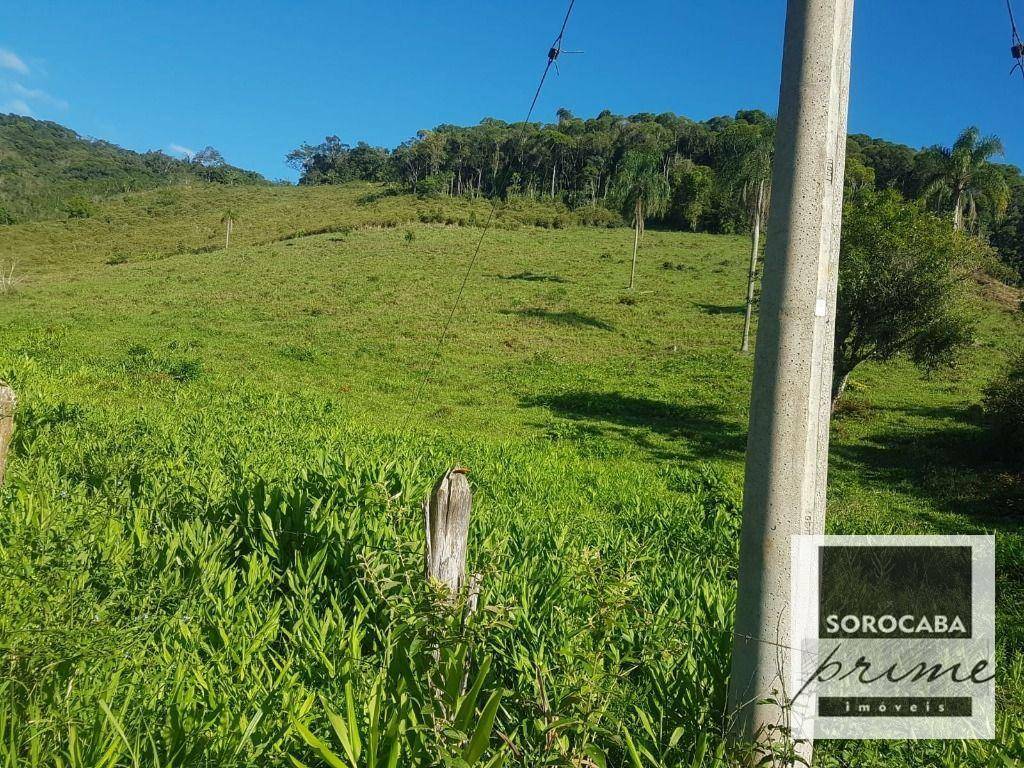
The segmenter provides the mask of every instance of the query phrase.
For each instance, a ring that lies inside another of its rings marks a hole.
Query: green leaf
[[[99,704],[105,715],[125,745],[129,753],[132,757],[133,761],[137,762],[137,758],[131,744],[126,735],[118,719],[112,712],[106,702],[100,699]]]
[[[491,663],[491,657],[487,656],[483,661],[472,686],[468,693],[464,696],[454,721],[454,726],[458,731],[467,732],[475,712],[477,699],[488,675]]]
[[[599,768],[607,768],[607,758],[603,751],[594,744],[588,744],[584,750],[584,754]]]
[[[691,768],[699,768],[703,763],[708,747],[708,737],[706,733],[702,733],[698,736],[693,759],[691,763]],[[682,728],[678,728],[674,733],[669,746],[675,746],[678,742],[682,734]]]
[[[304,725],[300,723],[295,723],[294,727],[304,741],[319,754],[321,758],[329,764],[333,768],[349,768],[342,760],[338,757],[317,737]],[[351,768],[357,768],[353,762]]]
[[[497,713],[504,691],[500,689],[493,693],[482,711],[477,727],[474,732],[469,744],[463,753],[463,757],[469,765],[474,765],[482,756],[487,748]]]
[[[356,709],[354,689],[351,681],[347,681],[345,685],[346,706],[348,722],[348,730],[351,742],[351,747],[348,751],[353,768],[356,768],[361,752],[361,742],[359,731]]]
[[[643,764],[640,755],[632,738],[628,731],[623,731],[624,739],[630,759],[633,768],[643,768]]]
[[[447,702],[453,707],[457,704],[465,669],[465,660],[468,648],[467,644],[463,643],[458,646],[455,652],[448,660],[443,689],[445,693]]]

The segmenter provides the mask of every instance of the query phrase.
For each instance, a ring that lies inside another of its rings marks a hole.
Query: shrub
[[[82,196],[75,196],[65,200],[62,204],[62,209],[68,218],[77,219],[81,219],[90,218],[95,212],[95,207],[90,200]]]
[[[984,393],[983,408],[991,424],[997,441],[1015,455],[1024,454],[1024,352],[1017,354],[1000,374],[989,384]]]
[[[451,184],[451,173],[438,173],[429,176],[419,181],[415,185],[415,190],[416,194],[422,197],[436,198],[446,194]]]
[[[611,228],[624,226],[625,222],[619,213],[599,205],[590,205],[573,211],[573,216],[579,225]]]

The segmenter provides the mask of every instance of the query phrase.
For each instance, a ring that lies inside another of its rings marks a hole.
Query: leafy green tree
[[[715,181],[714,171],[709,167],[696,164],[689,159],[680,159],[672,166],[669,177],[672,190],[672,200],[668,218],[676,225],[691,231],[699,231],[704,217],[713,204],[713,192]]]
[[[767,218],[771,193],[771,179],[774,154],[775,122],[767,119],[755,125],[738,124],[726,133],[724,145],[726,155],[725,174],[731,188],[745,207],[749,217],[751,233],[751,252],[749,264],[745,311],[741,345],[741,352],[749,351],[750,330],[754,305],[762,225]]]
[[[862,159],[863,163],[874,172],[874,184],[879,189],[895,189],[910,197],[915,165],[915,151],[909,147],[860,134],[853,134],[848,139],[848,156],[855,155]],[[849,159],[846,171],[849,172]]]
[[[1005,179],[996,167],[990,162],[991,158],[1004,153],[1002,142],[996,136],[982,137],[978,128],[973,126],[964,130],[951,148],[937,147],[928,150],[924,156],[930,165],[924,196],[926,200],[935,200],[941,207],[952,203],[953,226],[958,230],[977,231],[979,207],[985,206],[996,220],[1005,212],[1008,200],[1009,190]]]
[[[1015,274],[1011,282],[1020,283],[1024,280],[1024,178],[1011,166],[1000,166],[1010,190],[1010,202],[1006,214],[997,222],[990,226],[990,243],[997,249],[1000,258]]]
[[[195,165],[205,168],[217,168],[227,165],[222,154],[212,146],[208,146],[191,156],[191,162]]]
[[[848,154],[846,161],[844,179],[844,188],[846,192],[856,193],[863,189],[870,189],[875,187],[876,174],[873,168],[865,163],[862,155]]]
[[[652,152],[634,151],[627,152],[613,186],[612,198],[626,217],[631,217],[634,229],[634,240],[630,280],[628,289],[634,289],[638,247],[645,227],[645,218],[664,212],[669,201],[670,192],[669,185],[662,171],[661,164],[658,157]]]
[[[839,273],[832,396],[833,408],[844,392],[851,372],[865,361],[887,361],[901,354],[927,370],[954,363],[958,352],[973,340],[973,325],[965,303],[965,278],[981,259],[985,247],[975,238],[954,230],[949,223],[928,212],[921,203],[904,201],[895,191],[874,192],[867,189],[858,194],[845,206]]]

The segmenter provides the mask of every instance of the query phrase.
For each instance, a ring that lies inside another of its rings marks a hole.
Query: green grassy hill
[[[4,259],[16,260],[21,284],[0,298],[0,376],[14,383],[22,399],[7,485],[0,489],[0,658],[9,672],[0,694],[0,765],[52,764],[95,765],[108,749],[118,765],[287,765],[287,755],[320,765],[295,723],[303,723],[342,754],[326,712],[351,710],[364,739],[388,732],[376,715],[414,711],[423,729],[403,720],[400,765],[464,754],[474,731],[427,669],[464,651],[474,671],[490,667],[478,703],[503,690],[486,757],[505,751],[508,765],[630,765],[629,742],[651,754],[641,765],[714,765],[723,729],[751,358],[738,352],[747,242],[744,238],[647,231],[634,293],[626,293],[631,230],[578,226],[569,212],[523,202],[504,210],[488,236],[437,366],[414,402],[487,210],[487,202],[391,197],[372,185],[306,188],[227,188],[206,185],[121,196],[85,220],[22,224],[4,230]],[[991,444],[977,408],[981,389],[1021,339],[1021,316],[988,289],[975,300],[981,340],[954,373],[925,377],[906,363],[859,368],[834,426],[828,529],[836,533],[996,532],[999,564],[999,737],[995,743],[836,742],[818,750],[821,765],[1011,765],[1024,758],[1024,550],[1022,481]],[[468,627],[454,626],[433,610],[420,580],[423,541],[419,502],[443,468],[467,465],[476,496],[469,561],[483,576],[482,609]],[[232,249],[222,250],[221,211],[239,210]]]
[[[266,180],[258,174],[228,165],[208,166],[173,158],[161,152],[136,153],[105,141],[85,139],[70,129],[56,123],[15,115],[0,115],[0,226],[9,222],[69,215],[83,217],[91,211],[91,199],[172,184],[204,181],[214,181],[224,184],[265,184]]]

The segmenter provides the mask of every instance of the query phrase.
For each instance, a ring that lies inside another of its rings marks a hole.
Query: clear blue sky
[[[487,115],[511,121],[523,118],[565,8],[564,0],[434,0],[430,2],[345,0],[182,1],[36,0],[5,3],[0,13],[0,111],[26,112],[137,150],[218,147],[229,161],[276,178],[295,178],[282,158],[302,141],[317,142],[328,134],[390,146],[440,122],[470,124]],[[563,57],[560,76],[548,79],[536,116],[549,121],[561,105],[584,117],[608,108],[620,113],[674,111],[700,120],[744,108],[776,109],[785,0],[652,0],[648,2],[577,1],[565,46],[586,53]],[[850,129],[917,146],[949,142],[969,123],[1003,138],[1008,161],[1024,165],[1024,79],[1009,76],[1009,27],[1003,0],[857,0]]]

